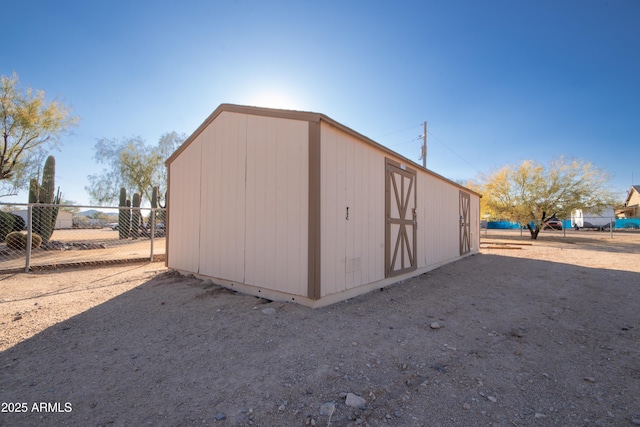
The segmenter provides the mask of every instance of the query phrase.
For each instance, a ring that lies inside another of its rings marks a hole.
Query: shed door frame
[[[459,197],[460,232],[459,236],[460,246],[460,257],[467,254],[471,251],[470,230],[470,194],[460,190]]]
[[[390,277],[416,270],[417,266],[417,218],[416,214],[417,200],[417,172],[398,162],[385,158],[385,271],[385,277]]]

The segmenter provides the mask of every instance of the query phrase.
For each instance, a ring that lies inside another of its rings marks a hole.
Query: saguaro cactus
[[[30,179],[29,199],[29,203],[34,204],[60,204],[61,195],[59,189],[54,195],[55,185],[55,158],[52,156],[48,156],[45,162],[42,178],[42,182],[39,186],[37,179]],[[32,231],[40,235],[44,244],[48,242],[53,232],[57,218],[58,212],[58,207],[50,206],[33,206],[32,215]]]
[[[165,209],[166,205],[164,206],[160,203],[159,194],[159,187],[154,185],[152,192],[151,208],[155,209],[160,208]],[[161,223],[165,223],[166,214],[164,210],[163,211],[155,212],[155,224]]]
[[[126,189],[121,187],[119,198],[119,212],[118,221],[119,239],[125,239],[129,238],[130,234],[131,215],[130,202],[126,197]]]
[[[154,209],[158,207],[158,198],[159,188],[156,186],[155,185],[152,189],[151,207]]]
[[[134,193],[132,200],[132,219],[131,236],[133,239],[137,239],[140,233],[141,219],[140,205],[141,203],[141,197],[139,193]]]

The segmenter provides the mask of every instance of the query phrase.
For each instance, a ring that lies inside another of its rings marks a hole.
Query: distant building
[[[615,209],[615,214],[617,218],[636,218],[640,217],[640,185],[631,186],[623,206]]]
[[[72,228],[73,225],[72,220],[73,215],[72,212],[63,211],[59,211],[58,214],[55,225],[55,229],[61,229]],[[21,217],[25,220],[25,224],[26,224],[28,228],[28,211],[26,210],[15,211],[15,214]]]

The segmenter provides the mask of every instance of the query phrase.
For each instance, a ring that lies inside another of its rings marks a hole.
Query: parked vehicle
[[[595,224],[588,221],[583,221],[583,225],[582,226],[574,225],[574,229],[577,230],[584,229],[588,229],[600,231],[604,231],[609,230],[611,226],[611,222],[610,221],[604,224]]]
[[[154,232],[155,237],[164,237],[166,233],[165,228],[165,223],[157,223],[155,226],[155,234]],[[150,232],[148,224],[141,224],[139,228],[141,236],[149,237],[151,233]],[[109,225],[113,231],[119,231],[119,223],[113,223]]]
[[[571,225],[576,230],[585,229],[589,229],[601,231],[608,230],[611,228],[612,220],[615,226],[614,213],[612,209],[608,209],[600,213],[600,214],[585,212],[581,209],[576,209],[572,211],[571,218]]]
[[[553,217],[545,221],[545,222],[542,229],[544,230],[545,229],[562,230],[562,221],[554,217]]]
[[[615,220],[614,220],[600,227],[600,231],[609,231],[613,226],[615,229]]]

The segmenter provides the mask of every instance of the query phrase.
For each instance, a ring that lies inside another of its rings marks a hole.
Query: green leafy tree
[[[95,219],[102,222],[109,222],[113,220],[113,217],[108,214],[104,212],[98,211],[96,211],[87,216],[87,218]]]
[[[595,167],[592,163],[579,160],[567,161],[562,157],[544,166],[532,161],[524,161],[518,166],[507,165],[488,177],[475,189],[483,194],[481,207],[484,214],[488,214],[494,218],[507,219],[526,225],[530,232],[532,239],[536,239],[540,231],[551,218],[568,218],[574,209],[581,209],[593,212],[598,212],[615,204],[617,199],[616,195],[608,189],[609,175],[605,170]]]
[[[74,214],[78,213],[80,212],[80,208],[73,205],[77,205],[76,201],[66,199],[62,199],[60,202],[60,206],[59,210],[61,211],[70,212]]]
[[[166,170],[163,162],[183,143],[187,136],[171,132],[162,135],[156,145],[149,145],[140,137],[113,139],[102,138],[98,140],[95,146],[94,160],[107,166],[100,174],[92,175],[88,177],[90,185],[84,188],[88,191],[92,202],[99,204],[112,204],[119,200],[120,188],[127,188],[133,193],[139,193],[145,200],[150,201],[152,196],[152,186],[159,186],[163,195],[166,190]]]
[[[20,190],[28,187],[30,178],[36,175],[39,167],[46,156],[46,149],[55,147],[59,145],[61,135],[66,131],[77,124],[78,118],[71,115],[71,108],[58,101],[46,101],[44,92],[28,88],[23,90],[18,87],[19,81],[18,76],[14,73],[11,77],[5,76],[0,76],[0,196],[15,195]]]

